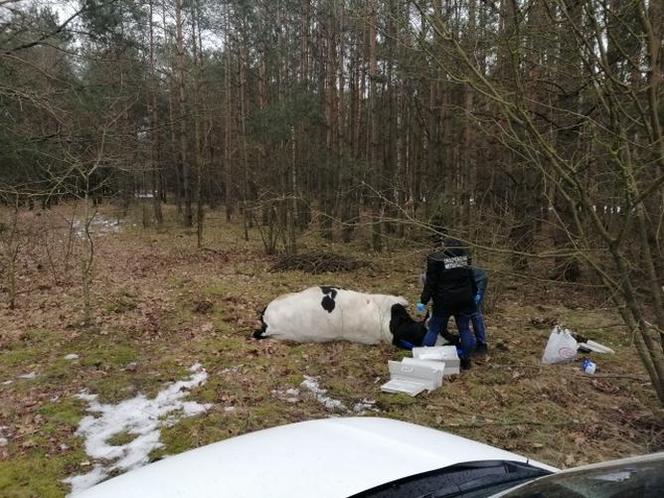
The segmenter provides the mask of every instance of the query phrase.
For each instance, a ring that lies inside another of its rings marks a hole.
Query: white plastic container
[[[425,390],[431,391],[442,386],[443,371],[438,364],[434,367],[422,363],[413,363],[389,361],[388,364],[391,380],[381,386],[381,390],[385,392],[402,392],[414,396]]]
[[[413,358],[420,360],[439,362],[444,362],[445,366],[444,375],[460,374],[460,360],[455,346],[433,346],[431,347],[417,347],[412,349]]]

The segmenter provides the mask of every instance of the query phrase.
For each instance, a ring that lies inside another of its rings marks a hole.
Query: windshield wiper
[[[479,498],[486,497],[525,481],[550,474],[550,472],[532,466],[527,463],[501,460],[478,461],[466,462],[414,475],[388,482],[356,494],[348,498],[402,498],[406,496],[421,498],[450,498],[462,496],[470,498]]]
[[[464,482],[457,484],[450,483],[431,492],[421,495],[416,498],[453,498],[477,491],[498,486],[510,484],[514,484],[521,481],[535,479],[549,474],[549,472],[540,469],[532,468],[526,468],[519,466],[517,471],[500,474],[492,474],[483,476]]]

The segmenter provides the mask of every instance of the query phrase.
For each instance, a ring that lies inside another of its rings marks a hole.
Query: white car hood
[[[483,460],[505,460],[528,462],[527,458],[480,443],[422,426],[383,418],[360,417],[323,419],[281,426],[244,435],[185,452],[109,480],[78,494],[76,498],[154,498],[289,497],[346,497],[394,480],[460,463]],[[536,462],[529,463],[550,470],[556,470]]]

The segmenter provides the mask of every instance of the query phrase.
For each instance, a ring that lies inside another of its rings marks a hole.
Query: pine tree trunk
[[[179,157],[180,169],[182,176],[183,200],[184,204],[183,219],[183,223],[185,227],[193,226],[192,196],[191,179],[191,168],[187,160],[187,128],[185,86],[185,70],[184,25],[183,0],[176,0],[176,34],[177,68],[178,101],[179,141]]]

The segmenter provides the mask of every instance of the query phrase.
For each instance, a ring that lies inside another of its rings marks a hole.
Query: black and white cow
[[[396,345],[403,346],[402,339],[412,345],[420,345],[426,331],[424,322],[417,322],[410,317],[405,307],[408,303],[403,297],[379,294],[369,294],[328,286],[309,288],[301,292],[282,295],[270,302],[261,315],[262,328],[254,332],[254,337],[258,339],[269,337],[300,342],[323,342],[337,340],[345,340],[366,344],[376,344],[380,342],[391,342]]]

